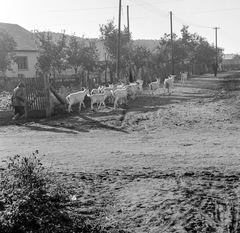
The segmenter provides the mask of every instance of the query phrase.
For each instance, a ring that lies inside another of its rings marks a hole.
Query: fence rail
[[[26,97],[27,101],[26,108],[27,117],[40,118],[42,118],[47,117],[48,113],[47,107],[48,107],[49,98],[46,94],[46,84],[43,77],[39,78],[25,78],[26,93]]]

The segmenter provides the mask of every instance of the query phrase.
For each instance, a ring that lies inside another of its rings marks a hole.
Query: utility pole
[[[173,56],[174,58],[173,45],[173,37],[172,22],[172,13],[170,10],[170,22],[171,36],[171,72],[173,76],[174,74],[174,59]]]
[[[129,7],[127,4],[127,27],[129,40],[130,42],[130,32],[129,19]]]
[[[128,46],[130,47],[130,28],[129,23],[130,25],[129,20],[129,7],[127,4],[127,26],[128,40]],[[130,57],[129,66],[129,81],[130,83],[133,82],[132,70],[131,65],[131,59]],[[130,52],[130,48],[129,49]]]
[[[214,71],[214,75],[217,76],[218,62],[218,54],[217,39],[217,30],[221,28],[216,27],[212,29],[215,29],[215,40],[216,52],[216,56],[215,60],[216,58],[215,64],[213,64],[214,68],[213,66]]]
[[[107,57],[108,57],[106,53],[105,54],[105,85],[107,82],[107,67],[108,69],[107,65],[108,67],[107,61]]]
[[[215,29],[215,40],[216,54],[216,64],[218,64],[218,53],[217,40],[217,30],[221,28],[218,27],[216,27],[212,29]]]
[[[117,80],[121,79],[120,78],[120,56],[121,40],[121,0],[119,0],[119,15],[118,34],[117,50]]]

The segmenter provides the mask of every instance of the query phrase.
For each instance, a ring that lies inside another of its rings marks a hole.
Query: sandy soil
[[[42,159],[46,166],[51,166],[60,174],[62,179],[74,188],[77,199],[81,203],[82,213],[96,215],[96,208],[102,213],[101,218],[106,229],[111,232],[232,232],[228,229],[239,229],[240,227],[236,220],[239,216],[232,212],[240,213],[239,204],[240,138],[240,74],[219,74],[217,79],[210,75],[192,77],[184,86],[177,82],[171,95],[164,94],[162,88],[160,94],[152,96],[146,91],[135,100],[131,100],[126,108],[114,110],[111,105],[98,111],[92,111],[88,108],[79,113],[65,114],[53,117],[48,120],[23,120],[18,124],[5,120],[1,120],[0,135],[0,160],[16,154],[27,155],[37,150],[46,156]],[[230,208],[236,202],[236,209]]]

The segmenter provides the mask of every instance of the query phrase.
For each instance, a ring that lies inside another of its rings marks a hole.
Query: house
[[[223,63],[222,61],[223,69],[226,70],[239,70],[240,68],[240,62],[239,55],[237,54],[224,54]]]
[[[38,55],[37,47],[35,44],[34,40],[32,38],[32,33],[20,26],[16,24],[2,23],[0,23],[0,30],[3,30],[13,37],[13,38],[17,44],[17,47],[15,51],[14,51],[16,55],[16,61],[17,62],[12,65],[12,70],[7,70],[5,75],[8,77],[34,77],[36,76],[36,72],[35,65],[37,61],[37,53]]]

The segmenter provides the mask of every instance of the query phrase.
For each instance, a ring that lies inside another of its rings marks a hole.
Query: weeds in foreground
[[[39,153],[36,151],[28,157],[25,157],[17,155],[9,158],[6,162],[6,168],[0,171],[0,177],[0,231],[2,233],[11,233],[42,232],[46,233],[63,232],[65,233],[70,232],[103,232],[98,224],[78,214],[78,215],[73,211],[69,211],[68,207],[71,203],[69,190],[65,189],[63,184],[57,183],[51,179],[51,174],[43,167]]]

